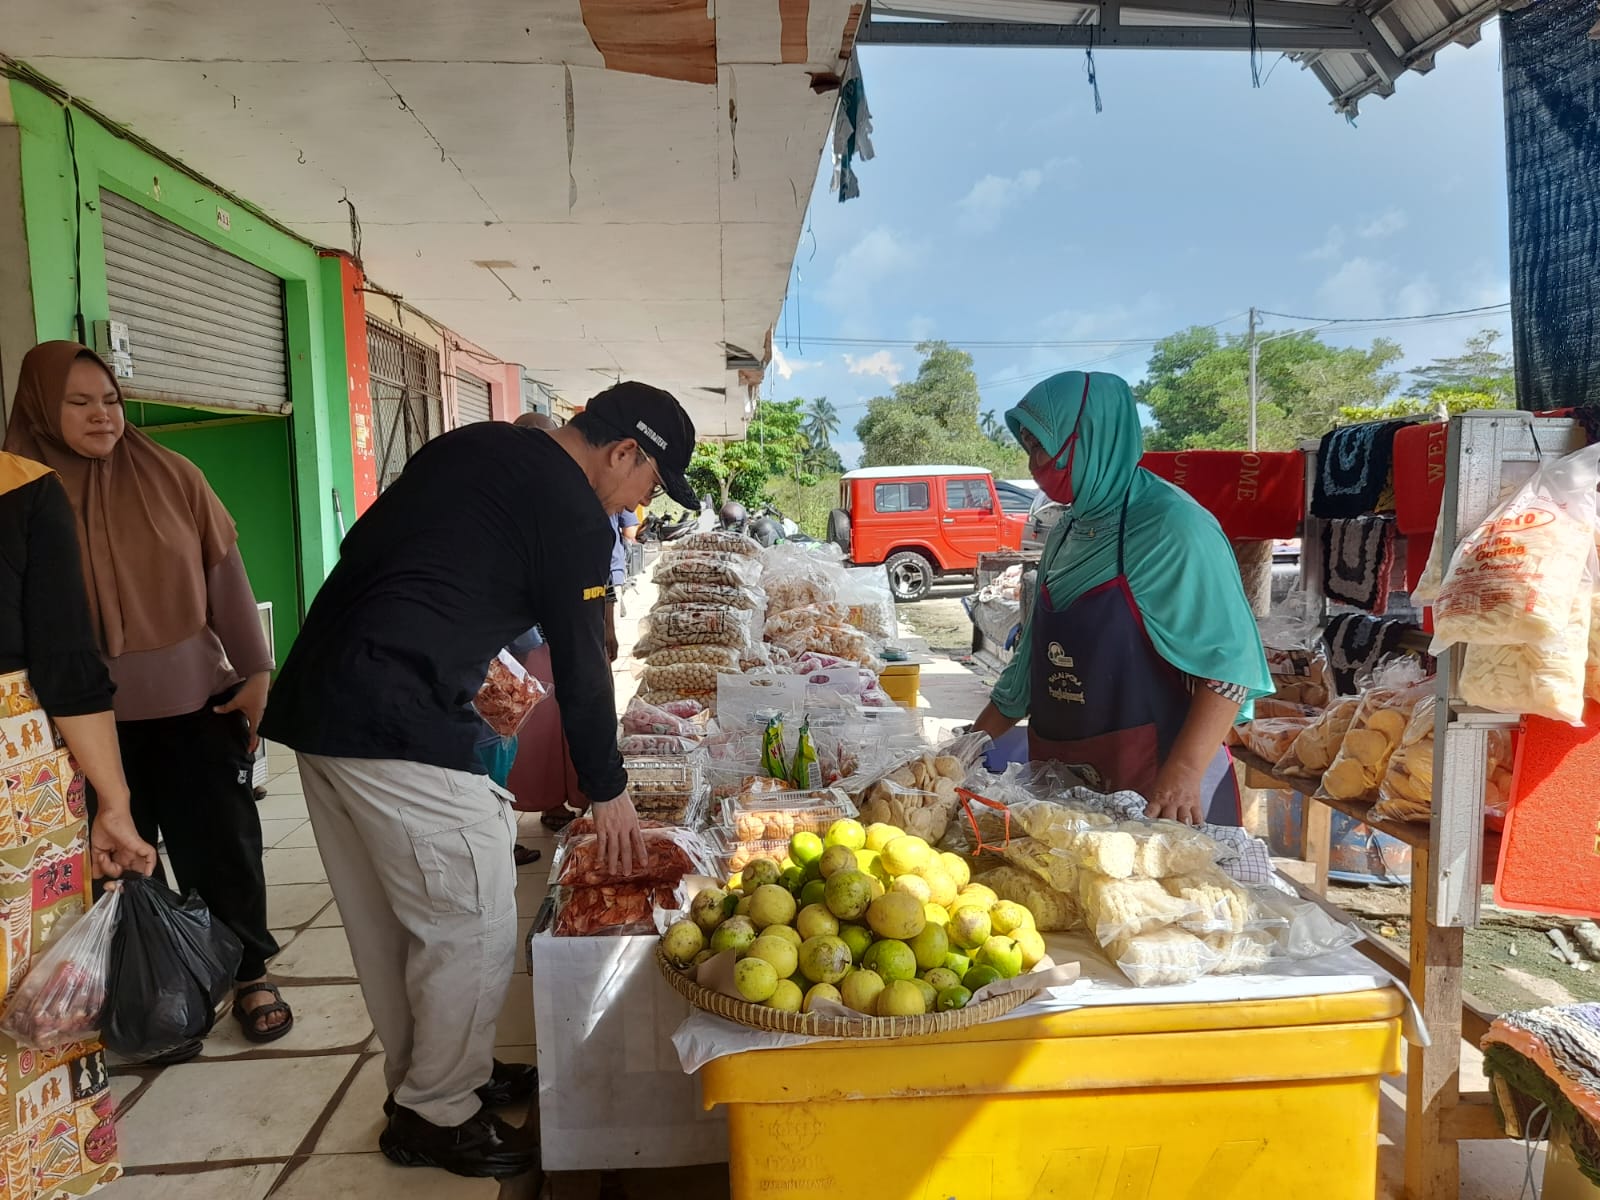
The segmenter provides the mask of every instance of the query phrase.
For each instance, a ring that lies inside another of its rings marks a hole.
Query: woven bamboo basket
[[[704,987],[675,967],[658,945],[656,956],[657,965],[667,982],[693,1006],[714,1015],[756,1029],[831,1038],[886,1039],[937,1034],[962,1029],[1002,1016],[1038,994],[1040,987],[1024,987],[970,1005],[963,1009],[919,1016],[886,1018],[864,1017],[844,1018],[830,1015],[782,1012],[759,1004],[734,999]]]

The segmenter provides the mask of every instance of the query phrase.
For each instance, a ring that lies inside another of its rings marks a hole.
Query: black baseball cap
[[[585,407],[585,413],[621,437],[635,439],[641,450],[654,461],[662,484],[670,497],[685,508],[699,508],[699,499],[685,477],[696,442],[695,429],[683,407],[672,395],[664,390],[637,381],[623,381],[596,395]]]

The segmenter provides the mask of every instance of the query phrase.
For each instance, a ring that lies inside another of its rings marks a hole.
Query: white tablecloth
[[[1049,956],[1059,963],[1078,961],[1082,970],[1079,980],[1070,986],[1049,989],[998,1020],[1007,1020],[1093,1006],[1218,1003],[1341,994],[1395,986],[1406,996],[1405,1035],[1413,1044],[1428,1045],[1428,1036],[1421,1015],[1404,984],[1353,947],[1311,959],[1275,961],[1258,973],[1208,976],[1190,985],[1140,988],[1133,986],[1084,935],[1050,934],[1046,939]],[[691,1074],[718,1057],[754,1050],[787,1048],[827,1039],[757,1030],[693,1009],[671,1037],[684,1071]]]

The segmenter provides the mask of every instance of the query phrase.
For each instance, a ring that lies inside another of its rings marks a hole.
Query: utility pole
[[[1248,449],[1254,452],[1257,448],[1258,372],[1259,348],[1257,339],[1258,319],[1258,310],[1253,305],[1249,311],[1248,351],[1249,371],[1249,382]]]

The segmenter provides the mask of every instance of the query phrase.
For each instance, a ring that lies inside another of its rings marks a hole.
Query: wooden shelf
[[[1278,775],[1271,764],[1247,749],[1236,746],[1233,750],[1234,757],[1259,774],[1269,777],[1279,788],[1300,793],[1400,841],[1414,848],[1426,849],[1429,843],[1429,826],[1426,824],[1369,818],[1370,805],[1357,801],[1341,801],[1314,794],[1318,780]]]
[[[1369,817],[1371,806],[1359,801],[1343,801],[1315,794],[1317,780],[1278,775],[1271,763],[1243,747],[1232,747],[1233,756],[1253,772],[1268,778],[1281,789],[1296,792],[1389,836],[1416,850],[1428,851],[1430,843],[1430,824],[1421,822],[1407,822]],[[1485,882],[1493,882],[1500,854],[1500,833],[1485,827],[1483,838],[1483,878]]]

